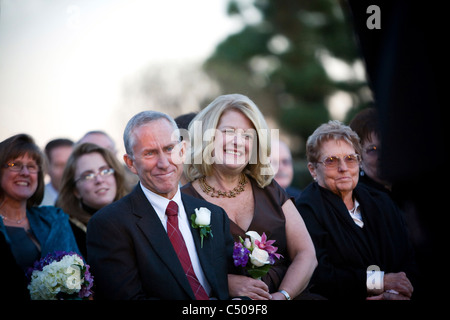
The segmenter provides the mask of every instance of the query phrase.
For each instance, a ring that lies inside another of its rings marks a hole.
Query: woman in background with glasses
[[[126,195],[127,191],[125,181],[125,177],[124,168],[110,151],[95,144],[89,143],[83,143],[75,147],[66,165],[63,175],[61,185],[61,190],[56,205],[64,210],[70,217],[70,222],[82,255],[86,258],[86,232],[89,219],[100,209]]]
[[[413,289],[411,281],[416,271],[412,249],[408,237],[402,214],[387,194],[363,185],[358,185],[361,148],[358,135],[348,127],[337,121],[331,121],[318,127],[307,140],[306,151],[309,170],[314,180],[302,193],[296,203],[297,207],[303,218],[314,243],[319,264],[315,271],[311,280],[311,291],[332,299],[411,299]]]
[[[13,256],[17,265],[25,272],[37,260],[54,251],[70,251],[79,252],[74,236],[70,227],[68,216],[61,209],[50,206],[37,207],[42,201],[44,190],[44,174],[43,169],[44,155],[31,137],[25,134],[17,134],[5,140],[0,143],[0,230]],[[2,252],[1,256],[5,257]],[[7,252],[6,256],[10,256]]]

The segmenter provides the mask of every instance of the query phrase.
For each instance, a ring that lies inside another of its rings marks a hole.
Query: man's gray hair
[[[179,134],[178,127],[176,123],[173,118],[166,114],[161,112],[155,111],[143,111],[137,114],[130,119],[127,124],[125,128],[123,136],[124,144],[126,152],[129,156],[133,157],[133,148],[134,142],[133,131],[137,128],[150,122],[155,121],[161,119],[165,119],[173,126],[174,130]]]

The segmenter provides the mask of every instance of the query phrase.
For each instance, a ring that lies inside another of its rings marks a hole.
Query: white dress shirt
[[[359,202],[355,199],[354,204],[354,208],[350,210],[349,209],[349,213],[354,222],[361,228],[364,226],[364,222],[362,221],[362,217],[361,213],[360,206]]]
[[[205,276],[200,264],[189,224],[191,223],[187,215],[181,198],[181,194],[179,186],[176,194],[172,199],[168,199],[153,192],[146,188],[140,182],[140,185],[145,195],[155,210],[165,230],[167,231],[167,216],[165,213],[168,204],[171,200],[176,202],[179,208],[178,215],[178,222],[180,231],[184,239],[191,261],[195,273],[200,283],[203,287],[208,295],[210,295],[211,288]]]

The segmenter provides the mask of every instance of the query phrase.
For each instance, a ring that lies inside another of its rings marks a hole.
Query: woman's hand
[[[272,297],[269,293],[268,287],[263,281],[254,279],[250,277],[240,275],[228,274],[228,278],[229,292],[231,297],[246,296],[254,300],[268,300]]]

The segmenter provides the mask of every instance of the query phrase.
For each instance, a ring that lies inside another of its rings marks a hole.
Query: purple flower
[[[250,251],[246,248],[239,242],[235,242],[234,246],[233,255],[234,265],[236,266],[240,266],[244,267],[247,265],[249,257]]]
[[[93,277],[89,271],[90,266],[88,265],[86,265],[84,273],[84,282],[78,295],[80,299],[81,298],[89,297],[92,293],[91,288],[92,290],[93,282]]]

